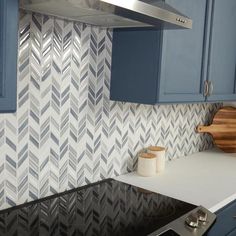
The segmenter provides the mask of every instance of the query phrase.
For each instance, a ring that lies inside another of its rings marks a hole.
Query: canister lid
[[[153,151],[163,151],[166,149],[164,147],[158,146],[150,146],[149,145],[148,150]]]
[[[141,153],[139,156],[139,157],[151,159],[154,158],[156,158],[156,155],[151,153]]]

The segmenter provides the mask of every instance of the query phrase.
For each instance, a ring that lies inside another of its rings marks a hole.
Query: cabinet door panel
[[[202,76],[203,78],[202,70],[205,58],[204,53],[205,31],[205,24],[206,16],[208,11],[207,4],[208,1],[202,0],[194,1],[196,0],[165,0],[168,4],[174,7],[184,14],[192,18],[193,22],[193,26],[192,30],[167,30],[163,31],[162,56],[160,75],[160,88],[159,101],[164,102],[191,102],[204,101],[205,99],[202,92]]]
[[[3,45],[0,43],[0,97],[2,97],[3,84],[2,75],[2,62],[3,64],[1,57],[2,59],[3,51]],[[3,22],[3,14],[0,14],[0,42],[2,42],[3,40],[2,28]],[[1,10],[3,6],[2,7],[3,3],[1,1],[0,3],[0,13],[1,11]]]
[[[17,66],[17,54],[18,46],[17,48],[18,32],[18,0],[1,0],[0,3],[0,112],[14,112],[16,109],[16,88]]]
[[[236,226],[235,229],[234,229],[230,232],[229,232],[227,236],[235,236],[236,234]]]
[[[213,0],[212,23],[211,33],[210,48],[210,52],[208,74],[208,79],[212,81],[213,87],[213,91],[212,95],[208,97],[208,101],[217,101],[232,100],[236,100],[235,82],[236,78],[236,25],[235,27],[236,19],[236,0],[228,0],[224,1],[220,0]]]
[[[232,233],[235,232],[236,228],[236,219],[232,216],[236,216],[236,201],[233,201],[233,202],[224,207],[217,212],[217,218],[215,223],[212,228],[207,235],[209,236],[224,235],[236,235]]]
[[[156,104],[157,86],[157,70],[158,72],[157,64],[159,52],[159,48],[158,41],[159,43],[160,32],[155,30],[139,29],[118,29],[113,32],[112,64],[111,75],[111,87],[110,91],[111,93],[110,97],[112,100],[148,104]]]

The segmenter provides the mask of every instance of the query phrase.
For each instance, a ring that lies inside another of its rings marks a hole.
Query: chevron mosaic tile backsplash
[[[221,104],[168,105],[152,106],[114,102],[109,100],[110,71],[111,59],[112,31],[89,26],[76,22],[71,22],[35,14],[21,12],[19,27],[18,92],[18,108],[16,114],[0,114],[0,209],[44,197],[105,178],[115,176],[133,170],[137,163],[136,155],[139,150],[148,145],[165,145],[168,149],[167,158],[171,159],[212,147],[212,140],[206,135],[199,135],[194,132],[196,125],[209,122],[215,112]]]

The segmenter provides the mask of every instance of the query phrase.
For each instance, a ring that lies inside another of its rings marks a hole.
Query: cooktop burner
[[[112,179],[108,179],[88,186],[79,188],[59,195],[6,210],[0,212],[0,235],[18,235],[22,236],[33,235],[51,236],[70,235],[99,235],[103,236],[110,235],[114,236],[119,235],[146,235],[151,233],[195,208],[197,206],[184,202],[159,194],[155,193],[130,185],[119,182]],[[178,235],[169,233],[168,235]]]

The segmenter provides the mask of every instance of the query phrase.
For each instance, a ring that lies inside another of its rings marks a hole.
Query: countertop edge
[[[211,206],[208,210],[212,212],[216,212],[217,211],[228,204],[236,199],[236,193],[231,196],[218,203],[212,207]]]

